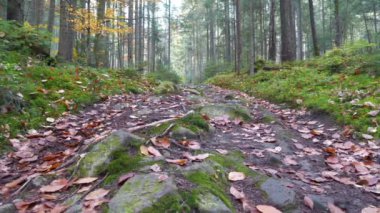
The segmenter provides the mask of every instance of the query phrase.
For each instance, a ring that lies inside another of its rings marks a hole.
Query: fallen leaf
[[[375,138],[371,135],[367,134],[362,134],[362,137],[367,140],[371,140]]]
[[[310,197],[306,196],[304,198],[304,204],[311,209],[315,208],[314,207],[314,203],[312,199]]]
[[[156,146],[160,147],[169,148],[171,144],[170,141],[171,140],[167,137],[159,138],[155,137],[151,139],[152,143]]]
[[[50,185],[44,186],[40,188],[40,192],[45,193],[51,193],[56,192],[61,190],[67,186],[68,186],[69,182],[67,179],[58,179],[56,180],[52,181]]]
[[[286,156],[284,159],[285,166],[286,165],[298,165],[298,163],[293,159],[294,158],[290,156]]]
[[[14,188],[18,186],[20,184],[26,181],[27,180],[27,176],[23,176],[11,182],[6,184],[5,187],[8,188]]]
[[[104,198],[109,192],[110,191],[102,188],[100,188],[88,194],[85,198],[86,201],[93,200],[98,200]]]
[[[258,210],[262,213],[282,213],[282,212],[274,207],[266,205],[258,205],[256,206],[257,210]]]
[[[223,149],[216,149],[216,151],[223,155],[229,154],[228,153],[228,151]]]
[[[150,154],[156,157],[161,157],[162,155],[158,150],[151,146],[150,145],[147,149],[149,153]]]
[[[242,192],[238,191],[235,187],[231,186],[230,191],[231,194],[238,200],[244,199],[245,198],[245,194]]]
[[[50,123],[56,122],[55,121],[55,119],[50,117],[46,118],[46,121]]]
[[[91,186],[87,186],[80,188],[77,192],[77,193],[81,193],[89,191],[91,188]]]
[[[245,179],[246,178],[244,173],[238,172],[230,172],[228,176],[228,179],[231,181],[240,181]]]
[[[376,117],[378,114],[379,116],[380,110],[373,110],[375,111],[371,111],[367,114],[373,117]]]
[[[211,155],[207,153],[204,154],[200,154],[195,156],[193,156],[189,153],[187,152],[183,154],[184,157],[192,161],[202,161],[206,159]]]
[[[329,202],[328,204],[328,208],[330,212],[331,213],[345,213],[345,211],[344,211],[338,207],[333,204],[334,203]]]
[[[325,147],[325,152],[326,152],[332,156],[335,156],[336,154],[336,149],[332,147],[327,147],[326,149]]]
[[[143,155],[148,156],[150,155],[147,147],[143,145],[140,146],[140,151]]]
[[[314,137],[314,135],[312,134],[301,134],[301,137],[305,139],[310,139]]]
[[[367,207],[363,209],[362,209],[361,213],[380,213],[380,208],[374,207],[375,206],[370,206],[368,207]]]
[[[72,184],[80,185],[83,184],[87,184],[92,183],[98,179],[99,178],[93,177],[84,177],[86,178],[82,178],[77,180]]]
[[[319,136],[323,134],[324,133],[323,130],[318,129],[314,129],[311,131],[311,135],[312,134],[315,136]]]
[[[183,166],[187,165],[188,161],[187,159],[166,159],[166,162],[179,165],[182,166]]]
[[[131,172],[132,173],[128,173],[124,175],[123,174],[120,178],[119,176],[118,182],[118,185],[122,185],[127,181],[136,175],[135,173]]]
[[[362,175],[365,175],[369,173],[369,170],[365,167],[363,163],[359,162],[353,162],[352,164],[355,168],[358,173]]]

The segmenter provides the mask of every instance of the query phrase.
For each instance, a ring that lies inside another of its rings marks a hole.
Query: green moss
[[[168,81],[164,81],[162,82],[154,89],[154,93],[158,95],[172,94],[173,93],[177,92],[177,88],[175,84],[172,82]]]
[[[262,175],[250,169],[245,165],[244,164],[244,158],[243,154],[239,151],[235,151],[233,152],[232,152],[227,155],[216,154],[216,153],[210,156],[208,160],[214,161],[215,162],[221,165],[223,168],[228,169],[231,171],[234,171],[241,172],[248,176],[253,177],[256,182],[258,186],[267,180],[267,176]]]
[[[191,194],[193,193],[189,192],[182,192],[179,194],[173,194],[162,197],[162,198],[150,207],[145,209],[141,211],[142,213],[161,212],[175,213],[190,212],[194,211],[196,208],[196,200],[195,202],[196,197]]]
[[[197,133],[204,131],[209,131],[210,127],[207,121],[198,113],[193,113],[189,115],[176,121],[176,123],[185,127]]]
[[[234,207],[228,195],[228,183],[224,173],[214,174],[207,174],[203,172],[191,172],[193,173],[186,174],[186,178],[190,181],[198,185],[198,190],[193,192],[196,193],[200,193],[206,191],[210,192],[216,196],[223,202],[224,202],[227,207],[233,210],[234,210]]]

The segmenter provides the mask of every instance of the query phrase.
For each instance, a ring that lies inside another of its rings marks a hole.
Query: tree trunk
[[[155,13],[156,9],[156,2],[153,2],[152,17],[152,45],[151,49],[152,53],[151,67],[153,72],[155,71],[156,67],[156,42],[158,39],[158,35],[156,21],[156,17]]]
[[[29,19],[28,19],[31,25],[36,26],[41,25],[43,20],[44,10],[44,0],[32,0],[31,3],[30,15]]]
[[[276,61],[276,36],[275,19],[276,7],[275,0],[271,0],[270,16],[270,20],[269,31],[270,31],[269,38],[269,60],[274,61]],[[254,16],[254,14],[251,15]]]
[[[335,45],[336,47],[340,47],[342,44],[342,36],[341,21],[339,5],[339,0],[334,0],[334,6],[335,24]]]
[[[325,10],[325,0],[322,0],[321,6],[322,8],[322,35],[323,33],[322,47],[324,54],[326,51],[326,31]]]
[[[230,7],[229,0],[224,0],[224,8],[225,12],[224,17],[225,39],[225,58],[226,62],[231,63],[232,59],[231,54],[231,32],[230,25],[231,27],[230,18]]]
[[[250,38],[250,59],[248,60],[250,64],[250,73],[251,75],[255,73],[255,25],[254,6],[254,2],[252,1],[250,1],[250,18],[251,16],[250,25],[250,29],[251,33]]]
[[[24,0],[8,0],[7,5],[7,20],[14,20],[20,23],[23,23],[24,19]]]
[[[96,33],[95,38],[94,50],[96,63],[96,67],[106,67],[107,65],[107,59],[106,42],[106,38],[102,33],[102,29],[105,25],[104,21],[105,15],[106,4],[106,0],[98,0],[97,17],[98,24],[100,25],[100,31]]]
[[[168,61],[169,71],[171,68],[171,40],[172,38],[171,39],[172,34],[171,29],[172,31],[171,26],[171,0],[168,0]]]
[[[236,49],[235,47],[236,55],[236,68],[235,68],[237,73],[240,74],[241,69],[242,53],[242,43],[241,24],[241,2],[240,0],[236,0]]]
[[[320,54],[319,50],[318,39],[316,29],[316,27],[314,15],[314,9],[313,0],[309,0],[309,5],[310,17],[311,29],[313,44],[314,52],[314,56],[319,56]]]
[[[139,52],[139,19],[140,21],[139,14],[139,4],[138,0],[136,0],[135,3],[135,15],[134,19],[135,19],[134,38],[134,45],[135,63],[135,67],[139,66],[140,65]]]
[[[129,32],[127,37],[128,55],[128,66],[131,67],[133,66],[133,33],[131,32]],[[129,29],[132,29],[133,27],[133,0],[129,0],[128,7],[128,25]]]
[[[302,4],[301,0],[297,0],[296,10],[297,20],[297,37],[298,55],[298,59],[303,60],[304,58],[303,37],[303,20],[302,15],[303,17],[302,10]]]
[[[367,18],[365,14],[365,12],[363,12],[363,17],[365,25],[365,28],[366,30],[368,43],[371,43],[371,34],[368,26],[368,22]]]
[[[53,33],[54,26],[55,20],[55,10],[56,4],[55,0],[50,0],[49,10],[48,21],[48,31],[51,33]]]
[[[59,41],[58,56],[61,60],[69,62],[71,62],[73,58],[73,54],[74,44],[75,33],[73,29],[73,25],[71,21],[70,20],[71,15],[69,13],[69,7],[71,6],[75,8],[76,6],[76,1],[74,0],[61,0],[60,3],[60,20]]]
[[[7,0],[0,0],[0,18],[6,20],[7,18]]]
[[[292,0],[280,0],[281,25],[281,42],[282,40],[281,58],[282,62],[293,61],[296,59],[296,51],[295,26],[294,15],[293,11]]]

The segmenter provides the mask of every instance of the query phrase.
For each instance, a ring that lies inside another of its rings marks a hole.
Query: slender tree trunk
[[[276,61],[276,34],[275,19],[276,7],[275,0],[271,0],[270,11],[270,17],[269,32],[270,30],[269,39],[269,60],[274,61]],[[251,15],[254,16],[254,14]]]
[[[335,45],[336,47],[340,47],[342,44],[342,37],[341,20],[340,13],[339,0],[334,0],[334,6],[335,24]]]
[[[152,71],[154,72],[156,69],[156,42],[158,38],[158,35],[156,23],[156,2],[153,2],[152,17],[152,45],[151,49],[152,53]]]
[[[20,23],[23,23],[24,19],[24,0],[8,0],[7,3],[7,20],[14,20]]]
[[[168,62],[169,70],[171,70],[171,42],[172,38],[170,37],[172,37],[171,26],[171,0],[168,0]]]
[[[134,47],[135,61],[135,67],[138,67],[140,65],[139,52],[139,19],[140,21],[139,14],[139,4],[138,0],[136,0],[135,5],[135,18],[134,16],[135,22],[135,26],[134,30],[135,34],[134,39],[134,43],[135,49]]]
[[[0,0],[0,18],[6,20],[7,18],[7,0]]]
[[[363,12],[363,17],[365,25],[365,27],[367,35],[367,39],[370,44],[371,42],[371,34],[368,26],[368,22],[365,12]]]
[[[311,28],[312,38],[313,42],[314,56],[319,56],[320,54],[319,50],[318,39],[316,29],[316,27],[314,15],[314,9],[313,0],[309,0],[309,4],[310,18]]]
[[[55,0],[50,0],[49,10],[48,21],[48,31],[51,33],[53,33],[53,31],[55,20],[55,6],[56,8]]]
[[[322,42],[322,47],[324,54],[326,51],[326,26],[325,15],[326,17],[325,12],[325,0],[322,0],[322,4],[321,2],[322,8],[322,33],[323,37]]]
[[[242,54],[242,43],[241,24],[241,1],[239,0],[235,0],[236,2],[236,50],[235,48],[236,54],[236,71],[239,75],[241,70]]]
[[[225,12],[224,17],[225,39],[225,58],[226,62],[231,63],[232,59],[231,52],[231,34],[230,25],[231,27],[230,18],[230,7],[229,0],[224,0],[224,8]]]
[[[379,37],[378,33],[377,18],[377,3],[374,2],[373,7],[374,24],[375,36],[375,42],[378,43],[378,37]]]
[[[75,8],[76,6],[76,1],[74,0],[61,0],[60,5],[60,20],[59,41],[58,56],[61,60],[71,62],[73,58],[73,54],[74,44],[75,33],[73,29],[73,25],[71,21],[70,20],[69,8],[70,6]]]
[[[31,12],[29,19],[28,19],[31,25],[38,26],[42,24],[44,12],[44,0],[32,0],[31,3],[31,7],[30,14]]]
[[[304,58],[304,53],[303,42],[304,38],[303,37],[303,20],[302,15],[303,17],[302,10],[302,4],[301,0],[297,0],[296,10],[297,12],[297,34],[298,52],[298,58],[301,60],[305,59]]]
[[[129,32],[127,37],[128,55],[128,66],[131,67],[133,66],[133,33],[131,32]],[[129,29],[132,29],[133,27],[133,0],[129,0],[128,7],[128,25]]]
[[[107,59],[106,42],[106,38],[102,33],[102,29],[105,25],[104,21],[105,23],[104,17],[105,19],[106,0],[98,0],[97,17],[98,23],[100,26],[100,31],[96,33],[95,38],[94,50],[96,63],[96,67],[106,67],[107,65]]]
[[[282,40],[281,58],[282,62],[293,61],[296,59],[296,51],[295,26],[294,15],[293,11],[292,0],[280,0],[281,25],[281,42]]]
[[[250,18],[251,16],[250,25],[250,29],[251,33],[250,38],[250,56],[248,62],[249,60],[250,69],[250,73],[251,75],[255,73],[255,23],[254,25],[255,21],[254,14],[255,14],[254,9],[254,3],[252,0],[250,3]]]

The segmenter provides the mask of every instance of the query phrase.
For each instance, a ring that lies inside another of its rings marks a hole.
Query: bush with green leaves
[[[181,83],[181,79],[179,75],[176,73],[171,71],[165,70],[158,70],[160,71],[153,72],[148,74],[147,77],[152,80],[155,81],[169,81],[174,83],[177,84]]]

